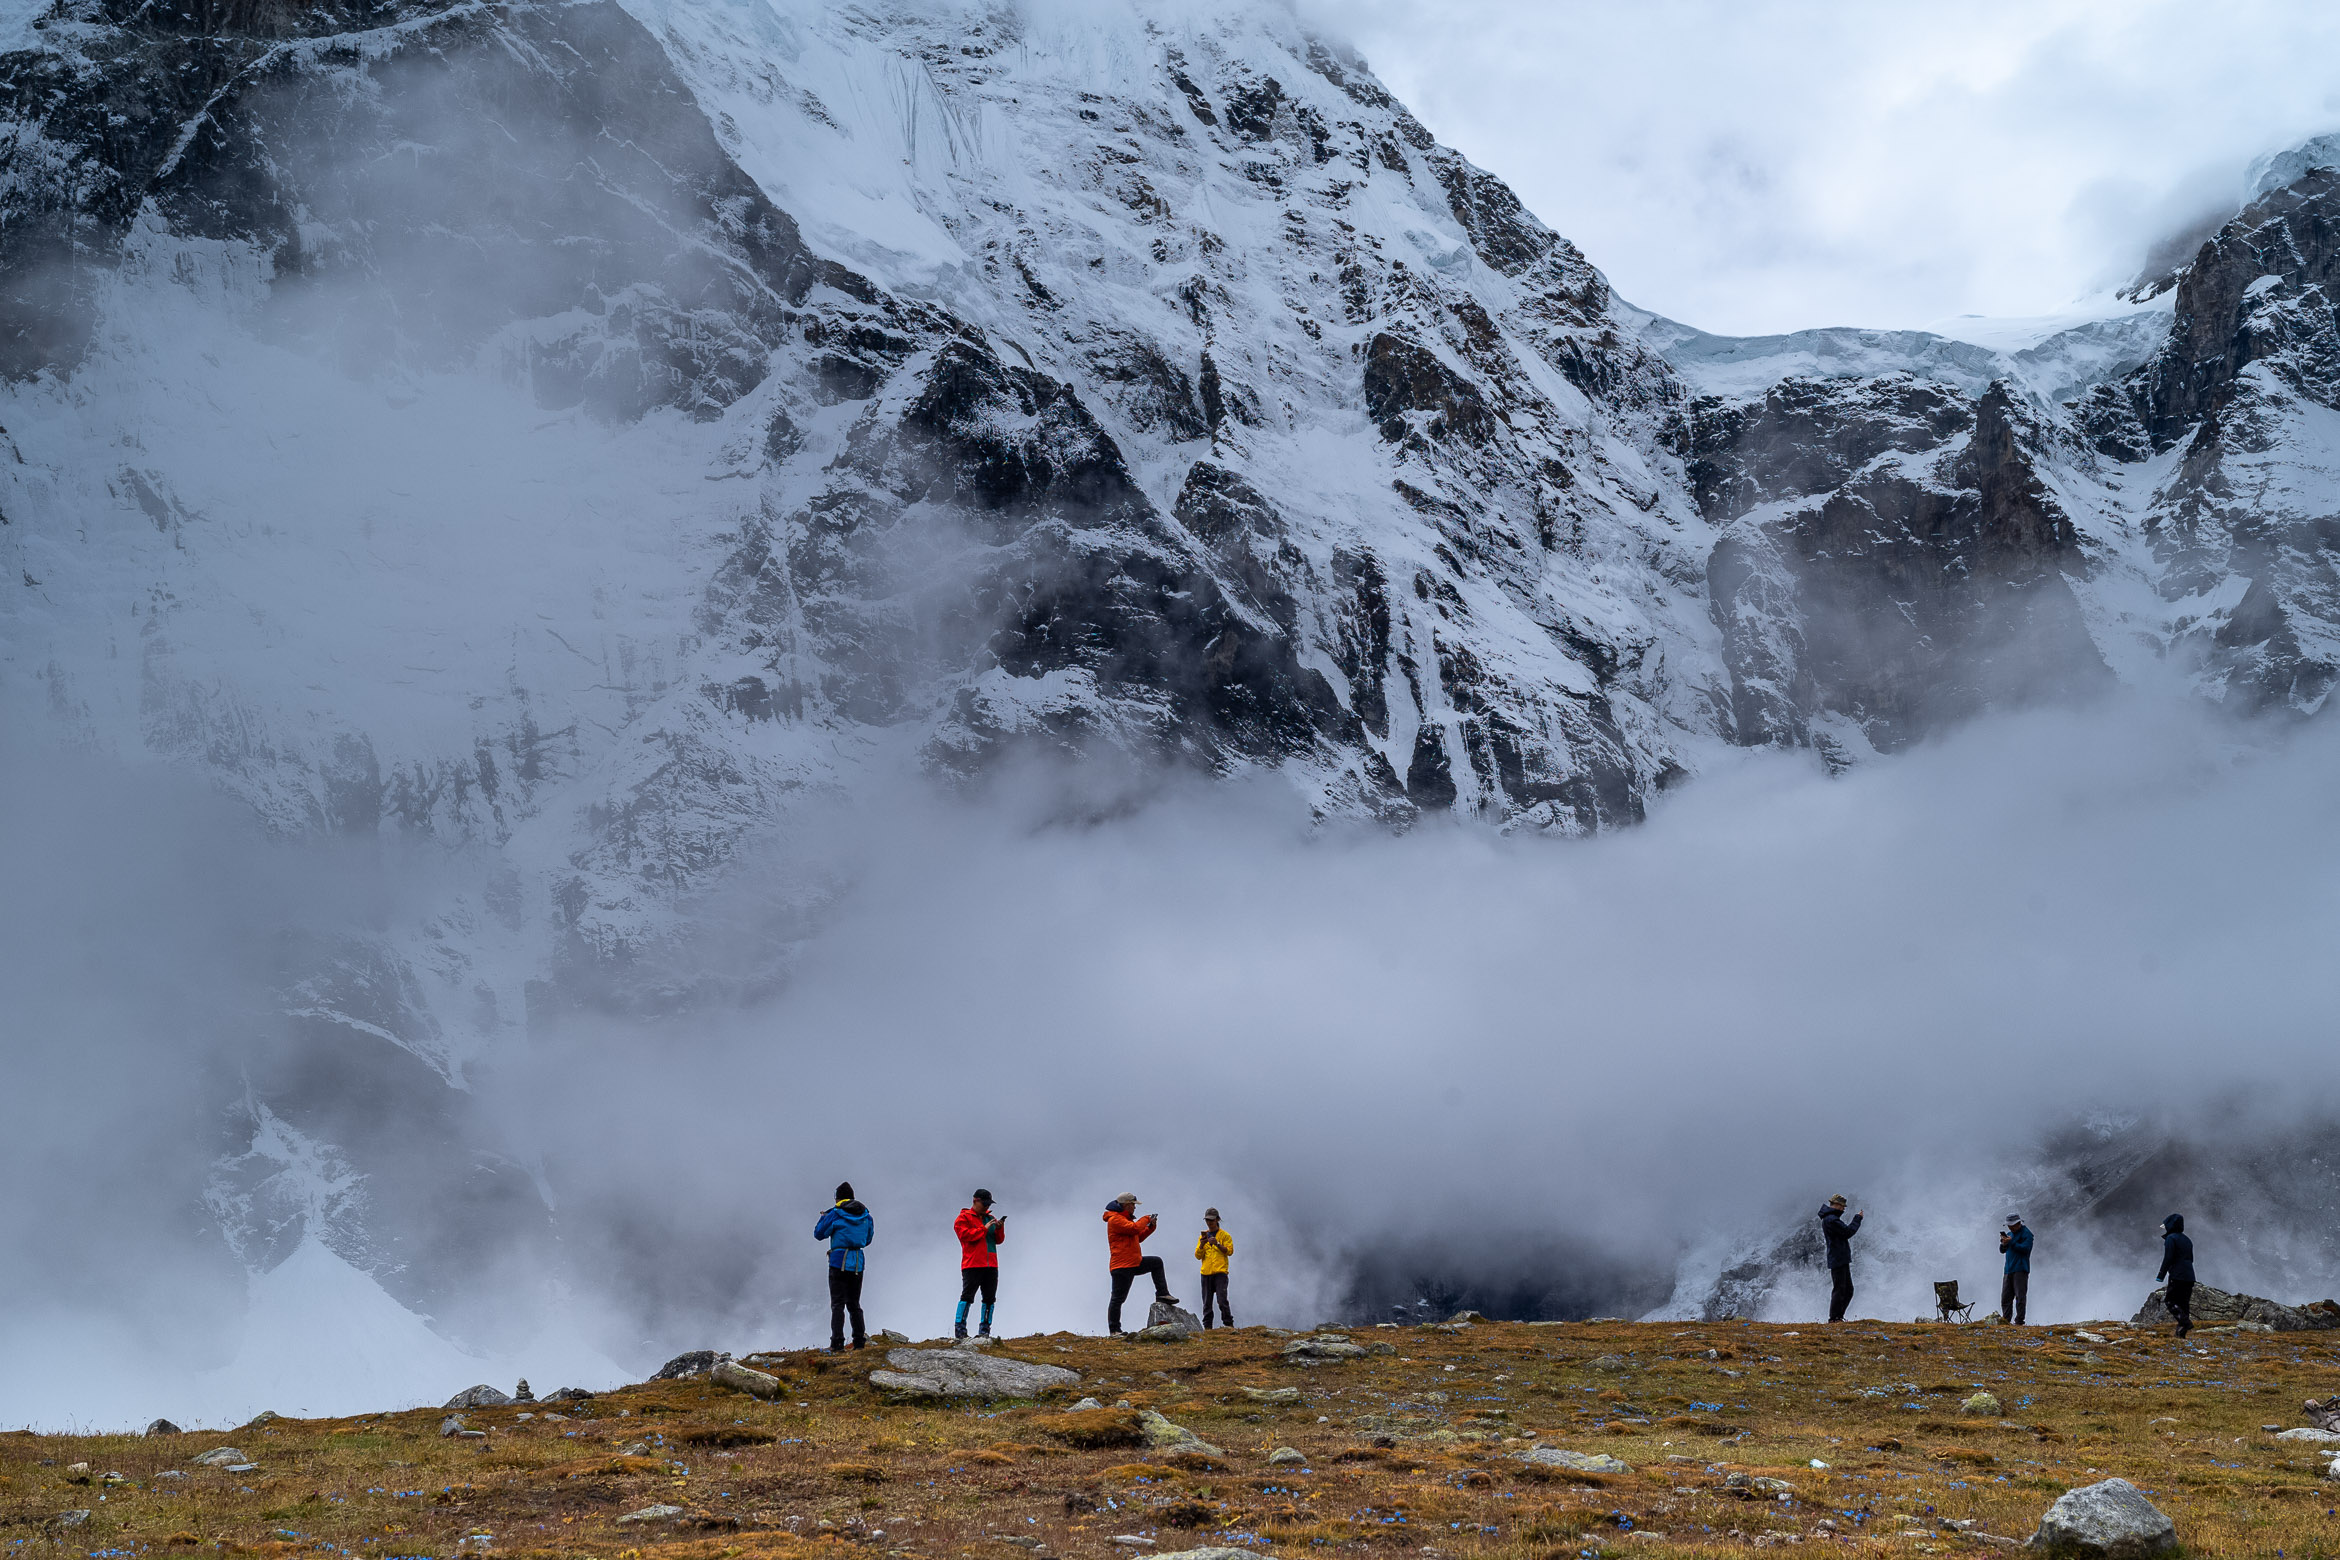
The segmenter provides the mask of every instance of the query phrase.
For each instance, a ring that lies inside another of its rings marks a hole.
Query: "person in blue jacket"
[[[2183,1340],[2191,1329],[2190,1301],[2195,1285],[2192,1241],[2184,1232],[2183,1215],[2171,1214],[2163,1222],[2164,1257],[2156,1280],[2166,1280],[2164,1303],[2176,1322],[2175,1336]]]
[[[856,1199],[850,1182],[840,1182],[835,1190],[835,1203],[817,1221],[813,1237],[830,1241],[829,1264],[830,1338],[829,1353],[842,1353],[845,1347],[844,1323],[849,1313],[852,1326],[852,1349],[866,1347],[866,1330],[861,1298],[864,1269],[864,1250],[874,1235],[874,1221],[869,1209]]]
[[[2027,1312],[2027,1296],[2030,1261],[2034,1238],[2018,1214],[2009,1214],[1998,1247],[2003,1256],[2003,1277],[2000,1316],[2002,1323],[2024,1325]]]

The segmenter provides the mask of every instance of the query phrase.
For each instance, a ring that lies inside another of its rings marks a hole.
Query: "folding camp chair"
[[[1975,1302],[1962,1302],[1958,1292],[1958,1282],[1954,1279],[1934,1282],[1933,1287],[1937,1297],[1938,1309],[1938,1320],[1947,1321],[1954,1319],[1964,1322],[1970,1319]]]

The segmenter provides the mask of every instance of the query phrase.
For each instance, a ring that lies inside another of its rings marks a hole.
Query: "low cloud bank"
[[[647,1332],[679,1344],[693,1316],[807,1341],[818,1259],[805,1235],[831,1181],[848,1176],[879,1212],[869,1284],[891,1326],[937,1331],[955,1299],[947,1216],[979,1182],[1021,1214],[1005,1258],[1004,1320],[1016,1330],[1101,1324],[1104,1200],[1133,1189],[1161,1211],[1176,1273],[1205,1203],[1222,1207],[1241,1240],[1235,1294],[1252,1319],[1310,1323],[1329,1305],[1424,1293],[1582,1311],[1663,1301],[1685,1253],[1796,1222],[1837,1188],[1868,1199],[1875,1314],[1912,1315],[1944,1260],[1994,1297],[1998,1219],[2074,1122],[2110,1121],[2231,1159],[2326,1110],[2324,952],[2339,927],[2340,806],[2325,733],[2258,747],[2184,709],[2131,705],[2001,720],[1833,781],[1795,757],[1751,756],[1683,791],[1643,828],[1576,845],[1430,826],[1405,837],[1311,825],[1275,787],[1182,792],[1086,827],[1039,826],[1017,805],[877,807],[829,820],[861,853],[855,883],[780,1002],[683,1032],[584,1026],[554,1038],[503,1082],[593,1149],[546,1160],[596,1230],[595,1266],[661,1301],[643,1313]],[[2043,1230],[2040,1316],[2134,1308],[2156,1256],[2147,1229],[2131,1249],[2081,1254]],[[2235,1244],[2210,1232],[2204,1276],[2300,1282],[2330,1266],[2315,1242]],[[2269,1230],[2307,1209],[2262,1207]]]
[[[1800,756],[1733,755],[1631,832],[1570,844],[1437,824],[1403,837],[1310,820],[1274,782],[1095,797],[1066,825],[1066,776],[1011,778],[975,801],[898,794],[806,818],[706,911],[710,945],[762,946],[754,920],[812,879],[834,900],[776,1000],[658,1020],[572,1017],[477,1070],[466,1130],[542,1186],[553,1235],[482,1262],[446,1312],[495,1346],[471,1376],[638,1372],[683,1348],[809,1344],[826,1330],[814,1220],[842,1177],[876,1210],[869,1319],[923,1338],[946,1330],[958,1291],[949,1216],[981,1184],[1009,1215],[998,1324],[1009,1333],[1103,1325],[1105,1200],[1134,1190],[1164,1222],[1154,1244],[1190,1305],[1200,1210],[1217,1205],[1234,1235],[1237,1319],[1301,1325],[1415,1298],[1577,1316],[1693,1302],[1711,1273],[1795,1229],[1832,1190],[1869,1207],[1858,1313],[1907,1318],[1953,1273],[1987,1305],[1996,1293],[1993,1236],[2011,1198],[2040,1197],[2035,1320],[2127,1312],[2149,1286],[2159,1208],[2096,1208],[2085,1230],[2048,1220],[2075,1134],[2156,1166],[2139,1196],[2199,1190],[2204,1280],[2298,1300],[2339,1288],[2314,1153],[2330,1120],[2328,952],[2340,930],[2340,754],[2321,728],[2271,738],[2136,700],[2088,712],[2003,718],[1833,780]],[[31,800],[0,832],[14,894],[0,974],[12,1012],[6,1337],[9,1422],[132,1422],[176,1408],[153,1361],[198,1373],[218,1412],[378,1407],[453,1393],[456,1356],[400,1362],[360,1339],[302,1349],[299,1381],[239,1350],[248,1296],[198,1202],[253,1017],[268,1005],[272,927],[405,913],[379,862],[263,844],[225,811],[163,786],[15,754]],[[1773,1315],[1819,1315],[1818,1279],[1773,1290]],[[292,1244],[316,1293],[344,1293],[348,1278]]]

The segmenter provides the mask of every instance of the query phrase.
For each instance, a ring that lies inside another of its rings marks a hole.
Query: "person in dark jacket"
[[[2174,1213],[2163,1220],[2164,1255],[2156,1281],[2166,1280],[2165,1305],[2176,1321],[2175,1336],[2182,1340],[2191,1330],[2190,1302],[2195,1283],[2192,1241],[2184,1232],[2184,1216]]]
[[[962,1247],[962,1289],[954,1324],[954,1338],[967,1338],[967,1322],[971,1302],[980,1294],[982,1301],[978,1336],[991,1337],[999,1271],[997,1249],[1005,1239],[1004,1216],[994,1216],[992,1195],[980,1187],[972,1195],[969,1206],[957,1214],[953,1229]]]
[[[2000,1315],[2002,1323],[2023,1326],[2027,1313],[2027,1296],[2030,1261],[2034,1240],[2033,1234],[2023,1223],[2020,1215],[2010,1214],[2000,1238],[1999,1249],[2003,1256],[2003,1276]]]
[[[1818,1211],[1833,1288],[1828,1321],[1840,1323],[1855,1292],[1850,1276],[1850,1242],[1865,1218],[1865,1211],[1855,1212],[1848,1222],[1843,1216],[1848,1201],[1841,1195],[1835,1195]]]
[[[864,1269],[864,1250],[874,1235],[874,1220],[869,1210],[856,1199],[850,1182],[840,1182],[835,1190],[835,1203],[817,1221],[813,1238],[829,1240],[830,1353],[842,1353],[845,1346],[844,1323],[850,1314],[853,1349],[866,1347],[866,1328],[861,1298]]]

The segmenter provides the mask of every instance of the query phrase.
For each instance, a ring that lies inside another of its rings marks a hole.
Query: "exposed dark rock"
[[[1369,342],[1364,373],[1365,408],[1386,440],[1401,443],[1416,434],[1416,415],[1421,417],[1420,432],[1433,440],[1456,438],[1479,444],[1491,437],[1495,421],[1477,387],[1421,344],[1383,332]]]

